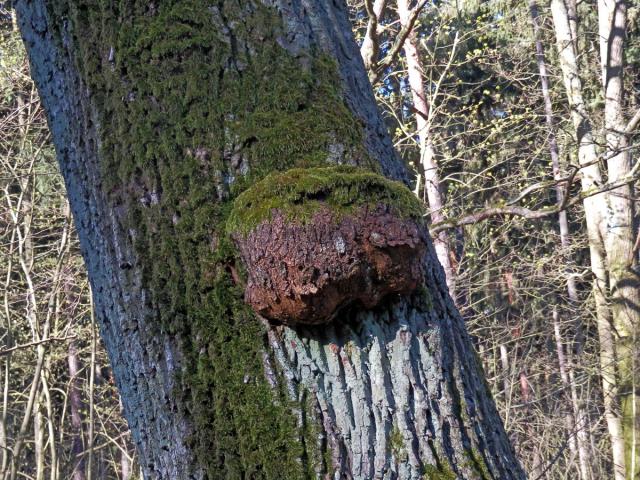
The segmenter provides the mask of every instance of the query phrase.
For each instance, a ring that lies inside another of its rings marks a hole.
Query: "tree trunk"
[[[562,382],[571,394],[572,414],[568,414],[567,422],[569,432],[575,431],[577,442],[570,439],[570,449],[576,444],[581,478],[587,480],[591,478],[590,472],[589,435],[587,428],[586,414],[578,398],[577,388],[574,380],[572,361],[566,362],[559,326],[559,315],[558,308],[554,306],[553,311],[554,334],[556,338],[559,366]],[[548,128],[549,148],[554,178],[558,183],[556,187],[556,202],[561,209],[564,205],[565,199],[564,187],[560,182],[561,177],[559,148],[557,142],[550,88],[543,43],[541,37],[541,30],[536,0],[530,0],[529,5],[534,32],[536,48],[536,59],[538,67],[545,111],[545,120]],[[564,253],[570,249],[570,233],[567,212],[563,210],[558,213],[558,220],[560,239]],[[583,328],[579,319],[574,322],[575,332],[575,339],[573,343],[573,353],[577,358],[581,354],[583,342]],[[575,276],[567,275],[567,292],[571,306],[576,306],[578,302],[578,291]]]
[[[34,440],[34,458],[33,458],[35,473],[35,480],[44,480],[45,474],[45,449],[44,445],[45,441],[44,426],[44,420],[41,408],[42,407],[41,402],[42,396],[40,393],[36,399],[33,416]]]
[[[386,6],[386,0],[375,0],[372,5],[371,0],[365,0],[365,7],[369,16],[366,32],[360,48],[360,51],[367,73],[375,68],[379,53],[379,36],[381,28],[379,24],[382,19]]]
[[[620,303],[611,309],[609,302],[612,293],[621,302],[624,291],[617,288],[615,293],[610,289],[621,273],[612,273],[611,268],[622,267],[628,260],[628,256],[616,261],[617,254],[614,250],[609,227],[611,220],[607,198],[614,195],[596,195],[584,200],[584,206],[590,252],[591,268],[594,278],[593,290],[596,307],[596,313],[600,350],[600,371],[603,387],[603,397],[608,430],[611,439],[615,480],[625,480],[625,444],[621,417],[618,403],[620,386],[617,371],[616,341],[613,327],[617,322],[615,318],[625,307]],[[561,0],[552,0],[551,6],[563,78],[571,111],[578,144],[578,155],[582,173],[581,184],[583,191],[595,190],[603,183],[598,163],[599,159],[595,147],[591,120],[583,99],[582,86],[577,59],[578,49],[575,34],[576,28],[575,7],[572,2],[568,2],[569,7]],[[620,232],[629,227],[630,222],[620,222]],[[614,181],[622,177],[613,177],[609,170],[609,181]],[[620,78],[622,74],[621,64],[617,68]],[[637,293],[625,292],[631,298]],[[631,216],[632,208],[625,213]]]
[[[72,436],[73,440],[71,449],[73,470],[72,476],[73,480],[85,480],[85,459],[83,455],[84,451],[84,441],[82,412],[84,408],[81,396],[81,392],[80,381],[78,377],[81,368],[76,345],[73,339],[69,345],[67,361],[68,365],[70,382],[69,395],[70,412],[71,416]]]
[[[444,201],[441,189],[441,183],[431,131],[432,115],[430,111],[423,82],[423,71],[416,44],[416,34],[412,31],[405,41],[404,46],[405,57],[407,65],[407,74],[415,110],[416,124],[419,141],[421,162],[424,169],[425,190],[430,211],[431,222],[436,224],[446,220],[443,213]],[[444,230],[437,234],[434,240],[435,251],[438,259],[443,268],[450,295],[455,299],[455,275],[451,261],[451,254],[446,231]],[[401,28],[408,28],[411,13],[408,0],[398,0],[397,5]]]
[[[607,228],[605,242],[607,255],[613,326],[616,333],[615,341],[618,376],[618,397],[624,441],[626,473],[627,478],[634,479],[640,478],[640,388],[636,377],[640,371],[639,360],[638,333],[640,329],[640,280],[638,276],[637,252],[634,246],[637,234],[634,218],[635,205],[633,184],[629,183],[607,193]],[[626,33],[626,2],[619,0],[598,0],[599,31],[604,103],[605,137],[608,181],[615,182],[631,175],[632,162],[624,117],[624,44]]]
[[[146,478],[406,478],[524,478],[482,377],[482,373],[461,320],[446,291],[443,274],[430,246],[423,261],[427,278],[418,293],[392,299],[370,311],[354,308],[343,311],[330,326],[289,328],[261,321],[242,301],[242,271],[224,228],[233,198],[271,171],[336,163],[369,167],[401,181],[406,178],[381,121],[342,3],[221,1],[212,4],[193,0],[170,2],[46,2],[17,1],[20,24],[65,179],[93,291],[97,318],[110,357]]]

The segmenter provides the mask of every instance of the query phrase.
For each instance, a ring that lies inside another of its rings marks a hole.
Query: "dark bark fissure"
[[[405,180],[378,112],[342,4],[315,0],[267,3],[221,1],[214,5],[197,2],[57,2],[52,6],[36,0],[17,2],[21,28],[56,147],[94,293],[97,315],[121,393],[124,407],[147,478],[300,478],[324,476],[335,478],[524,478],[489,394],[463,324],[447,294],[444,279],[431,245],[423,260],[427,274],[424,286],[409,297],[395,297],[373,310],[347,309],[329,326],[293,328],[263,324],[245,307],[233,273],[234,252],[223,230],[230,203],[237,194],[270,171],[332,163],[379,167],[389,177]]]

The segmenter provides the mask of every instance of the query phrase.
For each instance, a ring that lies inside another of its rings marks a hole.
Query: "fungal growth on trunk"
[[[422,284],[424,275],[422,258],[426,248],[427,236],[421,204],[405,186],[369,171],[353,167],[330,167],[297,169],[271,174],[240,195],[235,202],[227,227],[239,250],[248,272],[245,300],[256,312],[266,318],[290,325],[305,324],[320,324],[330,322],[343,307],[356,303],[372,309],[390,294],[409,294]]]

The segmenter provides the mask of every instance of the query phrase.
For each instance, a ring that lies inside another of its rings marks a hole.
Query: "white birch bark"
[[[608,263],[609,287],[618,374],[617,383],[618,398],[616,404],[621,419],[627,478],[635,479],[640,477],[640,420],[637,414],[640,405],[638,397],[638,332],[640,328],[640,284],[636,267],[638,262],[634,248],[637,232],[634,222],[634,193],[633,184],[629,183],[607,193],[607,217],[605,243]],[[607,164],[608,182],[615,182],[631,174],[632,161],[627,139],[624,111],[625,92],[624,87],[624,45],[626,33],[626,2],[621,0],[598,0],[598,9],[602,87],[604,95],[605,157]]]
[[[576,386],[574,381],[573,368],[571,362],[567,362],[559,327],[559,312],[555,306],[553,311],[554,327],[554,333],[556,338],[559,366],[562,381],[571,395],[572,414],[568,414],[567,422],[569,426],[569,432],[576,431],[576,441],[570,441],[570,447],[578,454],[581,479],[586,480],[590,479],[589,457],[589,435],[586,422],[586,414],[580,404]],[[539,71],[542,95],[544,100],[545,120],[548,128],[549,148],[554,178],[557,182],[561,178],[559,151],[553,115],[553,109],[543,43],[540,37],[540,27],[536,0],[530,0],[529,4],[534,32],[536,48],[536,57]],[[569,250],[571,242],[567,212],[563,209],[558,215],[558,220],[561,245],[565,253]],[[578,305],[578,293],[575,276],[567,275],[567,291],[569,300],[572,305]],[[575,340],[573,346],[573,353],[577,356],[581,354],[583,338],[582,326],[579,320],[575,322]],[[558,183],[556,187],[556,201],[559,206],[564,205],[565,195],[563,184]]]
[[[431,132],[431,121],[432,114],[425,89],[423,75],[424,71],[416,43],[416,35],[413,31],[407,38],[404,44],[404,50],[407,67],[407,73],[415,111],[416,123],[419,140],[421,164],[424,170],[424,185],[432,223],[439,223],[445,220],[443,213],[444,203],[441,181],[435,156],[434,144]],[[442,230],[434,239],[436,254],[444,270],[450,294],[455,298],[455,275],[451,260],[451,251],[448,241],[446,231]],[[406,27],[409,21],[411,13],[408,0],[398,0],[397,5],[401,26]]]
[[[625,476],[624,443],[621,420],[617,404],[618,392],[618,383],[616,373],[616,356],[614,336],[612,329],[613,315],[608,302],[609,295],[607,251],[605,243],[607,236],[607,195],[596,195],[584,200],[585,217],[590,251],[591,268],[594,276],[593,292],[596,308],[597,323],[600,346],[600,371],[602,380],[606,420],[612,447],[612,458],[614,466],[614,475],[616,480],[623,480]],[[581,181],[583,191],[590,191],[602,184],[602,177],[599,168],[592,123],[583,98],[582,89],[582,82],[579,72],[577,42],[575,36],[576,29],[575,8],[568,9],[564,0],[552,0],[551,7],[564,85],[571,110],[578,146],[578,156],[582,174]]]

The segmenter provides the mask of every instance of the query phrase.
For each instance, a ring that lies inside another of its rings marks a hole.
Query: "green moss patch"
[[[471,468],[471,469],[477,477],[478,479],[485,480],[490,480],[492,477],[480,452],[474,449],[464,451],[467,459],[467,467]]]
[[[285,214],[293,221],[303,223],[309,220],[314,212],[323,207],[329,207],[336,215],[336,220],[360,207],[382,204],[390,206],[396,215],[406,218],[422,219],[424,211],[422,204],[407,187],[399,182],[392,181],[378,174],[361,168],[346,166],[332,166],[334,167],[295,168],[282,173],[272,173],[237,197],[227,223],[227,232],[232,233],[238,232],[245,235],[262,222],[269,219],[273,211],[277,209]]]
[[[280,43],[285,36],[278,11],[257,1],[133,0],[127,2],[62,0],[47,4],[54,28],[69,24],[70,40],[65,32],[52,32],[64,50],[69,40],[77,47],[76,65],[90,94],[99,136],[103,192],[118,215],[121,230],[129,232],[154,313],[144,321],[160,335],[170,335],[179,343],[185,366],[176,383],[176,398],[182,413],[193,425],[193,437],[186,440],[195,452],[194,472],[203,471],[208,479],[311,479],[325,452],[315,452],[316,438],[308,438],[314,426],[299,424],[297,411],[310,420],[305,402],[292,402],[287,393],[266,383],[263,356],[268,349],[265,330],[245,304],[233,273],[241,268],[224,229],[235,197],[271,172],[304,167],[315,167],[339,161],[374,168],[363,144],[363,126],[345,104],[335,61],[315,48],[294,58]]]
[[[424,480],[456,480],[457,476],[455,474],[447,464],[438,466],[430,465],[425,465],[423,476]]]

